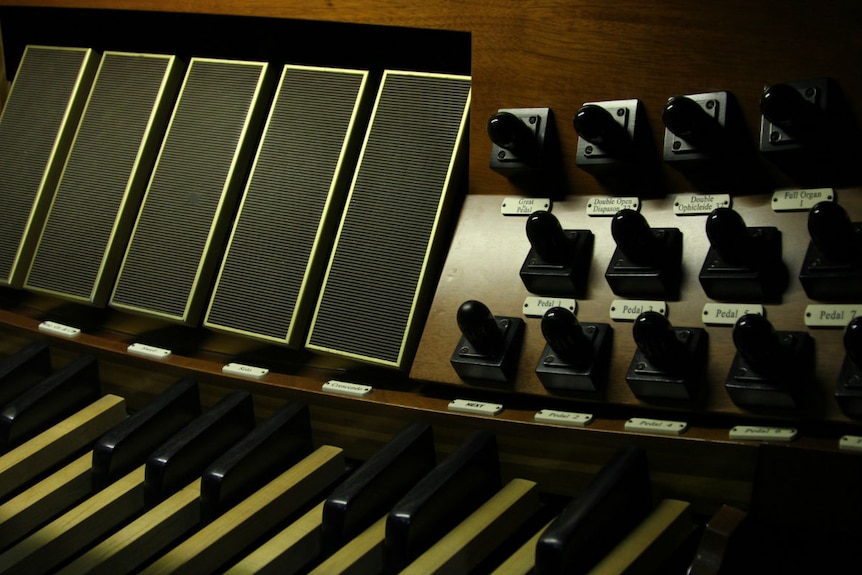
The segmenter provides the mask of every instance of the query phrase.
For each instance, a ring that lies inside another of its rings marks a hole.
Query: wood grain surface
[[[410,375],[370,372],[348,362],[285,350],[268,350],[260,357],[277,358],[271,373],[259,381],[221,374],[227,359],[258,350],[255,344],[232,336],[193,332],[189,351],[160,362],[131,355],[125,350],[138,334],[167,327],[160,323],[119,313],[94,314],[95,327],[72,340],[41,334],[37,326],[48,311],[62,307],[61,302],[31,294],[4,293],[0,311],[1,351],[5,356],[37,337],[50,338],[56,364],[82,352],[97,353],[106,391],[121,393],[132,407],[140,406],[180,376],[199,378],[208,405],[233,388],[253,388],[261,415],[288,399],[310,400],[316,443],[339,445],[349,457],[365,458],[407,421],[423,417],[439,425],[438,448],[445,453],[472,429],[487,428],[499,434],[504,475],[530,477],[550,491],[574,493],[619,446],[630,444],[648,445],[657,495],[692,501],[701,509],[746,502],[757,457],[757,445],[728,439],[728,428],[745,415],[724,396],[720,383],[733,353],[727,328],[710,328],[709,399],[705,406],[670,410],[691,420],[692,428],[682,437],[656,437],[624,432],[629,416],[654,414],[653,408],[634,398],[622,378],[634,348],[626,325],[616,324],[609,396],[589,405],[602,416],[585,430],[533,424],[535,410],[557,403],[539,384],[532,369],[542,345],[535,320],[530,320],[518,377],[511,390],[495,390],[490,397],[506,401],[506,411],[494,418],[449,413],[448,401],[470,389],[453,374],[448,361],[458,336],[453,320],[458,304],[469,298],[484,298],[497,314],[517,314],[526,293],[516,273],[528,249],[522,219],[499,216],[500,199],[524,194],[522,189],[489,168],[491,144],[485,130],[489,117],[501,108],[547,107],[553,110],[565,178],[554,210],[567,225],[589,225],[597,236],[587,297],[579,302],[581,320],[606,321],[610,294],[602,274],[612,248],[607,220],[586,218],[585,199],[608,192],[594,177],[575,164],[578,137],[571,124],[575,112],[586,102],[636,98],[642,101],[653,137],[660,146],[665,134],[660,112],[670,95],[729,90],[739,102],[749,145],[756,146],[760,125],[759,98],[765,84],[818,77],[834,78],[850,103],[849,126],[862,114],[862,4],[854,0],[812,3],[806,0],[730,1],[695,4],[681,0],[648,1],[544,0],[473,2],[446,0],[173,1],[159,0],[0,0],[0,17],[9,79],[13,76],[21,41],[49,42],[56,35],[83,43],[130,38],[150,48],[180,44],[193,52],[269,56],[274,63],[313,63],[351,53],[370,55],[369,68],[413,62],[469,73],[473,80],[466,196]],[[680,301],[671,302],[669,318],[674,325],[697,325],[705,297],[695,278],[706,247],[702,217],[680,218],[671,213],[673,194],[700,192],[685,177],[656,157],[668,194],[644,202],[643,211],[653,225],[675,224],[684,232],[684,277]],[[806,425],[797,445],[834,451],[841,433],[859,431],[859,423],[842,415],[830,400],[830,383],[843,352],[837,330],[817,331],[817,395],[823,403],[791,422]],[[768,207],[769,195],[733,198],[750,225],[778,225],[784,233],[786,261],[793,278],[806,240],[802,213],[774,214]],[[798,329],[807,299],[793,280],[781,304],[770,306],[766,313],[779,329]],[[368,398],[350,399],[321,392],[320,383],[334,376],[372,379],[376,388]],[[130,14],[183,19],[184,28],[125,29]],[[767,172],[770,188],[792,187],[798,183],[755,152],[753,160]],[[856,221],[862,219],[858,186],[836,190]],[[31,29],[17,28],[19,22],[33,23],[34,15],[43,20]],[[260,29],[260,37],[249,39],[248,31]],[[231,35],[233,25],[246,36]],[[754,421],[773,421],[754,413]]]

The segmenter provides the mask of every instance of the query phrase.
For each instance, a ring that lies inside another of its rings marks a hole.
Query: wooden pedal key
[[[118,423],[95,442],[92,449],[0,506],[0,550],[27,535],[40,525],[53,518],[72,505],[103,488],[145,462],[152,451],[200,414],[201,410],[197,383],[189,378],[175,383],[136,413]]]
[[[0,362],[0,405],[5,405],[22,393],[51,374],[51,359],[49,346],[46,341],[38,340],[20,349]]]
[[[17,396],[0,409],[0,441],[5,447],[0,452],[5,451],[0,458],[0,502],[26,487],[28,483],[54,469],[91,444],[98,437],[127,416],[124,399],[113,395],[100,396],[98,370],[94,356],[84,355],[77,358]],[[36,358],[37,363],[48,360]],[[42,355],[43,351],[37,350],[36,355]]]
[[[261,423],[210,464],[202,473],[201,477],[130,523],[79,557],[66,568],[62,573],[114,573],[140,567],[157,557],[167,547],[179,543],[208,524],[216,522],[220,516],[312,452],[312,440],[310,418],[307,405],[298,401],[287,404]],[[227,546],[221,553],[229,553]]]
[[[381,568],[384,530],[374,525],[384,525],[386,514],[417,482],[436,466],[436,456],[431,425],[423,422],[415,422],[404,428],[333,490],[326,499],[240,560],[227,573],[234,575],[249,573],[278,573],[282,575],[303,571],[318,562],[313,573],[340,573],[358,564],[371,564]],[[366,531],[372,534],[359,539]]]
[[[251,394],[243,391],[234,391],[226,396],[210,409],[195,419],[155,451],[146,462],[42,527],[0,555],[0,573],[41,573],[54,571],[81,550],[91,546],[143,512],[177,493],[190,492],[185,487],[192,481],[196,486],[186,502],[174,500],[171,504],[174,514],[190,513],[198,516],[199,477],[204,468],[254,427],[254,416]]]
[[[636,447],[628,447],[620,450],[602,468],[589,484],[561,513],[540,536],[535,549],[536,575],[555,573],[586,573],[594,566],[640,523],[649,515],[653,508],[646,455],[643,449]]]
[[[97,360],[95,356],[87,354],[76,357],[66,365],[20,395],[4,406],[0,412],[0,450],[5,451],[20,444],[34,436],[42,429],[60,420],[96,400],[101,394]]]
[[[199,574],[221,572],[233,558],[242,554],[267,533],[306,507],[344,476],[347,468],[342,449],[334,446],[322,445],[292,465],[281,466],[282,471],[252,493],[197,530],[146,567],[142,574],[163,575],[170,573],[194,573]],[[303,447],[309,443],[302,441],[297,444]],[[234,493],[238,497],[243,490],[238,489]],[[215,464],[211,470],[222,466]],[[295,455],[303,454],[302,448]]]
[[[383,564],[383,573],[398,573],[425,551],[447,532],[494,495],[502,487],[496,436],[491,432],[483,430],[473,433],[453,452],[418,483],[391,509],[386,519]]]

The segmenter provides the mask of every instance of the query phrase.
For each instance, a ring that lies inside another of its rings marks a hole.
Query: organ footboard
[[[857,485],[862,469],[862,176],[860,148],[862,10],[856,2],[692,5],[682,3],[498,2],[170,2],[169,1],[0,2],[4,74],[0,144],[0,572],[710,573],[830,571],[860,558],[852,540],[862,507]]]

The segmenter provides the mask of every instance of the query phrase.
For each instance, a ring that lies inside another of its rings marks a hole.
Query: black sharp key
[[[148,456],[157,448],[190,423],[201,414],[198,384],[192,379],[183,379],[176,382],[141,409],[105,434],[97,441],[93,448],[92,473],[94,490],[101,489],[145,462]]]
[[[408,426],[385,445],[337,487],[333,491],[324,503],[321,530],[323,556],[329,555],[383,516],[427,474],[433,470],[436,464],[436,454],[433,439],[433,431],[429,424],[418,422]]]
[[[76,358],[4,406],[0,414],[0,449],[6,450],[19,444],[96,400],[101,395],[97,359],[91,355],[84,355]]]
[[[37,341],[26,346],[0,362],[0,405],[4,406],[33,385],[43,380],[51,374],[51,363],[50,352],[47,342]]]
[[[572,574],[586,573],[653,510],[646,455],[642,448],[630,447],[621,450],[606,464],[578,497],[569,504],[540,537],[536,547],[536,575],[567,573]]]
[[[146,464],[144,488],[145,506],[151,507],[200,475],[207,466],[254,428],[255,422],[252,395],[245,391],[237,390],[228,395],[161,446],[149,457]]]
[[[384,573],[398,573],[443,535],[483,504],[502,487],[495,434],[483,429],[471,435],[453,452],[427,475],[392,508],[387,516],[384,546]]]
[[[201,484],[201,521],[208,522],[309,454],[313,448],[309,410],[307,404],[295,402],[288,404],[264,421],[208,467],[203,474]]]

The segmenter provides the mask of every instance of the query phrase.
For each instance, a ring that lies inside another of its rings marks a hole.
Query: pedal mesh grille
[[[309,347],[403,368],[405,343],[418,319],[412,315],[427,278],[424,272],[433,242],[441,201],[446,193],[457,142],[463,128],[465,110],[469,103],[470,78],[390,73],[385,76],[363,154],[353,185],[308,342]]]
[[[87,50],[27,46],[0,121],[0,216],[2,220],[0,227],[0,279],[9,282],[15,267],[34,204],[39,198],[45,175],[50,166],[51,156],[63,129],[68,107],[75,94],[76,84],[88,54]]]
[[[190,300],[197,290],[209,290],[208,278],[199,277],[206,255],[210,240],[219,219],[223,222],[225,215],[221,205],[235,166],[234,160],[246,128],[265,65],[192,59],[175,111],[167,132],[111,301],[114,305],[187,323]]]
[[[233,233],[207,317],[206,324],[284,342],[290,329],[306,329],[293,324],[300,298],[317,297],[320,275],[309,268],[314,257],[327,256],[331,242],[317,237],[324,218],[338,217],[343,200],[336,198],[326,208],[333,184],[365,75],[353,72],[288,67],[285,71],[282,87],[276,97],[271,115]]]
[[[91,300],[111,242],[120,209],[123,202],[135,167],[170,63],[170,57],[112,53],[105,55],[54,199],[27,281],[27,286],[51,291],[86,300]],[[130,201],[123,209],[137,211],[139,196],[136,201]],[[124,243],[115,248],[126,249]]]

